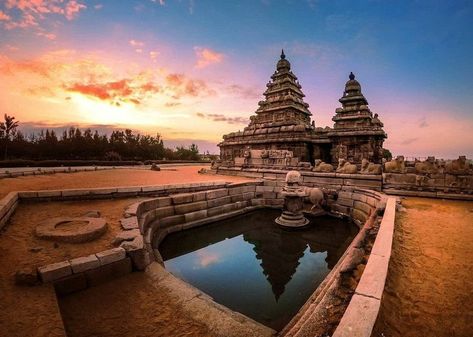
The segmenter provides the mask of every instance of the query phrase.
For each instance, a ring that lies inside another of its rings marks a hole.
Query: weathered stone
[[[183,215],[174,215],[176,216],[171,216],[163,218],[159,220],[159,224],[163,227],[167,227],[176,225],[181,224],[185,222],[185,216]]]
[[[205,218],[206,216],[207,218],[207,210],[205,209],[206,210],[202,210],[185,214],[185,222],[190,222]]]
[[[206,199],[207,192],[205,191],[201,191],[203,192],[197,192],[193,193],[193,200],[191,201],[196,202],[201,201],[205,201]]]
[[[102,283],[130,273],[132,270],[132,266],[131,259],[127,257],[123,258],[123,259],[103,265],[99,268],[92,269],[85,272],[86,279],[89,286],[95,286]]]
[[[183,214],[192,212],[205,209],[207,208],[207,201],[199,201],[201,202],[196,202],[185,204],[178,205],[174,206],[175,212],[177,214]],[[207,193],[207,197],[209,196]]]
[[[207,200],[209,200],[224,197],[228,195],[228,189],[224,188],[223,189],[219,189],[208,191],[206,195]]]
[[[120,219],[120,222],[122,229],[127,230],[135,229],[139,228],[138,225],[138,220],[136,216],[131,216],[133,217],[124,218]]]
[[[160,219],[166,217],[171,216],[175,214],[175,211],[174,206],[168,206],[166,207],[160,207],[153,211],[154,213],[154,217]]]
[[[65,295],[82,290],[86,289],[88,285],[87,280],[85,273],[79,273],[77,274],[73,274],[54,282],[54,287],[58,295]]]
[[[121,242],[126,241],[130,241],[134,239],[135,237],[140,236],[141,236],[139,229],[131,229],[133,230],[122,231],[118,233],[115,237],[112,242],[112,245],[117,246],[121,244]]]
[[[32,267],[26,267],[16,271],[15,276],[15,283],[16,285],[29,286],[33,286],[38,284],[39,282],[37,269]]]
[[[174,205],[175,205],[194,202],[193,201],[193,199],[194,197],[192,193],[182,193],[180,194],[172,195],[171,198]]]
[[[107,224],[104,218],[80,217],[75,218],[71,217],[57,217],[48,219],[47,219],[39,224],[35,229],[35,235],[40,238],[50,240],[62,242],[79,243],[93,241],[105,233],[107,229]],[[68,224],[73,224],[74,228],[62,229],[60,225],[66,225]]]
[[[73,273],[80,273],[100,266],[100,263],[96,255],[92,254],[92,255],[76,258],[69,261],[72,269]]]
[[[100,252],[95,254],[99,260],[101,266],[124,259],[126,256],[125,250],[120,247],[116,247],[118,248],[114,248]]]
[[[51,264],[37,268],[42,281],[46,283],[47,282],[52,282],[64,277],[68,276],[72,274],[72,269],[70,263],[67,261],[60,262]]]

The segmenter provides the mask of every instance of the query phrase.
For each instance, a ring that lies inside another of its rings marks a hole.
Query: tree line
[[[159,134],[155,136],[136,134],[130,129],[113,131],[110,136],[88,129],[83,130],[79,128],[71,127],[59,135],[53,130],[46,129],[37,134],[25,135],[18,130],[19,124],[14,117],[4,114],[4,121],[0,123],[0,149],[3,149],[3,160],[14,159],[45,160],[51,159],[68,160],[107,160],[111,161],[132,160],[138,161],[151,160],[200,160],[198,145],[193,144],[188,147],[179,146],[175,149],[164,147],[163,140]]]

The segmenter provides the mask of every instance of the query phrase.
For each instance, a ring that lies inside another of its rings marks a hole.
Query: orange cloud
[[[61,15],[68,20],[73,20],[81,10],[88,8],[85,4],[75,0],[63,1],[65,0],[7,0],[5,4],[6,12],[1,12],[0,16],[5,22],[4,27],[7,29],[22,28],[35,27],[39,27],[39,22],[45,20],[49,14]],[[13,20],[10,15],[18,10],[21,14],[19,20]]]
[[[2,11],[0,9],[0,21],[8,21],[12,18],[11,17]]]
[[[146,95],[156,93],[160,91],[160,87],[153,83],[149,82],[141,84],[135,80],[129,79],[121,79],[123,80],[103,83],[74,83],[71,85],[65,87],[66,91],[79,93],[90,97],[97,98],[101,100],[105,100],[117,105],[121,102],[129,102],[136,105],[141,104],[141,102]]]
[[[199,118],[208,119],[209,119],[215,122],[225,122],[229,124],[247,125],[249,121],[248,118],[242,117],[229,117],[222,114],[206,114],[199,112],[195,113]]]
[[[57,36],[55,35],[57,34],[51,33],[45,33],[40,31],[35,34],[38,36],[44,37],[50,40],[55,40]]]
[[[223,58],[224,58],[224,54],[220,53],[217,52],[207,48],[198,47],[194,47],[194,49],[197,59],[195,67],[198,68],[203,68],[209,66],[209,65],[218,63],[222,62]]]
[[[182,96],[190,96],[194,97],[201,96],[213,96],[217,93],[212,89],[208,87],[207,83],[201,80],[188,79],[185,75],[181,74],[168,74],[165,79],[167,85],[167,89],[173,92],[173,98],[179,98]]]

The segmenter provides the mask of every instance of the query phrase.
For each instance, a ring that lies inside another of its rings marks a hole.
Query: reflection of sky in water
[[[252,318],[277,330],[282,329],[297,312],[329,272],[328,263],[333,266],[356,233],[347,223],[337,219],[327,218],[318,218],[317,225],[298,231],[286,231],[275,225],[273,220],[281,211],[263,210],[210,225],[169,235],[159,247],[167,270],[210,295],[215,301]]]
[[[242,235],[213,244],[185,255],[180,256],[165,262],[166,269],[212,296],[216,301],[265,323],[277,317],[286,317],[290,319],[315,289],[328,272],[325,260],[327,252],[311,254],[308,247],[305,251],[304,255],[299,261],[299,265],[296,272],[286,286],[285,290],[277,302],[270,283],[266,278],[261,267],[261,261],[256,259],[252,244],[244,241]]]

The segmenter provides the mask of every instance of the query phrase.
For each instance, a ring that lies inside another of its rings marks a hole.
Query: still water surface
[[[284,230],[274,223],[274,219],[280,215],[280,211],[267,209],[257,211],[230,219],[201,227],[171,234],[164,239],[159,248],[167,270],[213,297],[215,301],[224,305],[276,330],[281,330],[297,312],[333,267],[357,233],[357,227],[347,221],[326,216],[314,219],[308,228],[292,231]]]

